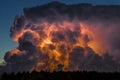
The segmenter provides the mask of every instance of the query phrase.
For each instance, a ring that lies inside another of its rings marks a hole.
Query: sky
[[[56,0],[1,0],[0,1],[0,63],[4,62],[3,61],[4,56],[7,51],[11,50],[17,46],[18,44],[15,42],[13,42],[9,35],[10,35],[10,31],[9,33],[10,27],[11,27],[13,22],[16,15],[22,15],[23,13],[23,8],[27,7],[31,7],[39,5],[41,5],[51,2]],[[120,0],[57,0],[55,1],[59,1],[67,4],[71,4],[86,3],[92,3],[94,5],[120,5]]]

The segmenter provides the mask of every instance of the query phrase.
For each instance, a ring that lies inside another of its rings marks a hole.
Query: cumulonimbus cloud
[[[117,10],[120,9],[120,6],[93,6],[90,4],[85,4],[67,5],[63,3],[55,2],[54,2],[40,6],[29,8],[24,8],[24,14],[21,16],[16,16],[13,24],[10,30],[10,34],[11,38],[19,44],[17,48],[6,53],[4,58],[7,64],[5,67],[8,71],[10,66],[11,67],[11,71],[17,72],[18,71],[30,71],[35,70],[39,71],[44,70],[52,71],[57,70],[59,64],[65,65],[63,67],[63,71],[75,71],[79,70],[94,71],[119,71],[120,69],[119,58],[118,58],[120,50],[120,46],[119,41],[120,39],[119,34],[120,24],[119,22],[120,12]]]

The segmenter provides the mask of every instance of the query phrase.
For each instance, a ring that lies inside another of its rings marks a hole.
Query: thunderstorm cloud
[[[120,22],[119,24],[120,18],[120,6],[105,6],[97,5],[99,6],[94,6],[90,4],[83,4],[67,5],[63,3],[57,2],[53,2],[47,4],[30,8],[24,8],[24,14],[20,16],[17,15],[14,20],[13,24],[10,30],[10,37],[16,42],[18,42],[18,46],[14,49],[6,53],[4,58],[7,65],[3,67],[2,70],[9,71],[17,72],[18,71],[30,71],[35,70],[39,71],[44,70],[53,71],[58,69],[58,65],[60,64],[64,65],[63,66],[62,70],[65,71],[101,71],[105,72],[118,71],[120,70],[120,58],[119,60],[120,54],[120,35],[119,37],[120,31]]]

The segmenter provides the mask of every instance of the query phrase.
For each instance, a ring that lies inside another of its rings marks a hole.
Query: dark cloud
[[[120,51],[119,36],[119,24],[120,10],[119,12],[120,6],[93,6],[90,4],[84,4],[68,5],[61,3],[57,2],[53,2],[53,3],[46,4],[41,6],[38,6],[30,8],[24,8],[24,15],[20,16],[16,16],[13,25],[10,30],[10,35],[14,41],[17,41],[19,45],[16,49],[9,51],[6,53],[4,58],[6,62],[6,65],[3,70],[8,71],[10,70],[15,72],[20,71],[30,71],[34,69],[39,70],[37,71],[44,70],[56,70],[58,65],[64,65],[64,70],[66,69],[71,71],[73,70],[77,70],[98,71],[118,71],[120,70],[120,66],[119,61],[115,61],[114,59],[116,55],[117,54],[118,56]],[[101,48],[107,48],[105,52],[110,52],[108,53],[104,53],[104,55],[99,55],[100,53],[95,52],[93,48],[97,48],[94,44],[92,48],[89,44],[92,42],[95,42],[95,44],[99,42],[102,46]],[[79,24],[83,24],[84,23],[86,24],[83,26]],[[117,48],[118,52],[114,53]],[[83,42],[84,46],[81,46]],[[84,30],[82,29],[85,28]]]
[[[120,69],[119,66],[120,66],[119,63],[118,63],[115,61],[113,59],[108,53],[104,54],[104,56],[102,57],[96,54],[95,53],[92,49],[88,48],[87,47],[88,51],[88,55],[86,57],[84,54],[84,49],[80,47],[76,47],[70,54],[70,61],[71,59],[70,64],[71,70],[75,70],[73,69],[77,70],[88,71],[92,71],[107,72],[118,71]],[[93,53],[90,53],[91,52]]]

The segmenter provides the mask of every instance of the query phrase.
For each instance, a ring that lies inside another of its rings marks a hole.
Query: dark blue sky
[[[3,60],[3,57],[5,53],[6,52],[12,49],[17,46],[17,43],[13,42],[10,38],[9,35],[10,33],[9,34],[10,25],[11,27],[15,16],[15,15],[19,14],[20,16],[22,13],[22,9],[25,7],[30,7],[38,5],[40,5],[50,2],[55,1],[55,0],[0,0],[0,64]],[[120,0],[57,0],[56,1],[60,1],[67,4],[71,4],[84,3],[92,3],[94,5],[102,4],[103,5],[120,5]]]

